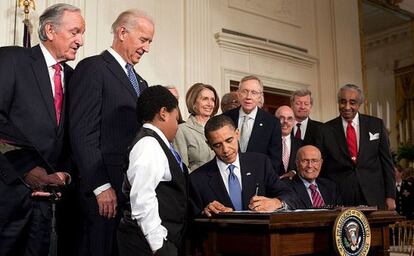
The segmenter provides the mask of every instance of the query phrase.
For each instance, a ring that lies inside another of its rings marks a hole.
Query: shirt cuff
[[[93,189],[93,193],[96,195],[94,196],[98,196],[101,193],[110,188],[111,188],[111,187],[110,183],[106,183],[106,184],[100,186],[94,190]]]
[[[166,228],[161,225],[146,235],[146,239],[149,244],[152,251],[154,252],[160,249],[163,245],[164,239],[165,241],[168,233],[168,232]]]

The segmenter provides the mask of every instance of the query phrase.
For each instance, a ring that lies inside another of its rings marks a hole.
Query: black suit
[[[395,182],[392,159],[390,149],[387,130],[385,128],[381,119],[365,115],[359,114],[359,132],[360,136],[356,165],[351,159],[347,144],[341,117],[337,117],[321,126],[319,135],[317,141],[317,145],[321,151],[324,160],[321,174],[335,181],[339,187],[344,205],[354,205],[367,204],[371,206],[377,206],[384,209],[385,203],[385,198],[395,198]]]
[[[249,140],[246,152],[256,152],[266,154],[270,159],[275,170],[278,174],[282,161],[281,160],[282,155],[281,134],[281,130],[280,121],[272,115],[259,108],[258,108],[254,123]],[[223,114],[230,117],[233,121],[236,127],[238,127],[239,115],[240,106],[239,108],[233,109],[226,112]]]
[[[305,131],[301,130],[301,132],[305,134],[304,137],[302,145],[315,145],[316,141],[316,137],[317,137],[320,126],[324,123],[317,121],[313,120],[309,118],[308,119],[307,126]],[[294,129],[292,129],[292,135],[295,136],[294,131]]]
[[[123,165],[126,159],[127,148],[131,143],[139,127],[136,115],[136,106],[137,96],[130,82],[124,69],[108,51],[104,51],[101,55],[94,56],[83,60],[78,64],[71,80],[69,95],[69,120],[71,145],[73,152],[73,158],[79,171],[81,199],[85,208],[85,216],[92,225],[87,225],[88,231],[85,235],[92,237],[89,244],[82,247],[88,251],[86,254],[103,255],[109,255],[117,249],[113,246],[116,228],[119,218],[108,220],[100,216],[98,212],[98,205],[93,191],[108,182],[116,192],[119,207],[126,200],[121,191],[123,179]],[[136,74],[141,91],[147,88],[147,83],[141,77]]]
[[[296,161],[296,156],[297,152],[302,145],[303,141],[294,137],[295,136],[291,136],[290,154],[289,159],[288,167],[287,171],[293,170],[297,170]],[[282,160],[282,163],[279,172],[279,176],[283,175],[286,171]]]
[[[255,195],[256,189],[256,184],[259,184],[258,195],[262,195],[273,198],[276,197],[284,201],[293,208],[296,206],[296,200],[291,191],[284,183],[280,181],[275,173],[267,156],[264,154],[249,152],[239,154],[240,168],[242,180],[242,203],[243,209],[247,210],[251,198]],[[198,215],[211,202],[216,200],[225,206],[235,209],[229,196],[217,165],[216,158],[214,159],[200,167],[190,174],[190,197],[193,209],[193,214]]]
[[[402,180],[400,190],[399,192],[397,188],[396,195],[396,210],[400,215],[404,216],[408,219],[413,219],[414,215],[414,183],[408,180]]]
[[[8,47],[0,48],[0,136],[13,144],[18,144],[19,148],[6,152],[0,159],[0,255],[10,254],[19,255],[25,251],[31,250],[34,255],[47,255],[49,241],[51,212],[49,203],[36,201],[30,197],[31,189],[25,186],[22,181],[25,174],[37,166],[44,167],[50,174],[54,170],[67,170],[64,151],[64,135],[66,94],[62,107],[60,125],[57,124],[52,87],[45,59],[39,45],[32,48]],[[66,87],[73,71],[68,65],[63,64],[63,68],[65,80],[63,85]],[[27,240],[30,232],[32,239]],[[20,240],[16,243],[18,235]]]
[[[326,206],[335,206],[342,205],[342,200],[338,189],[336,185],[333,181],[324,178],[318,177],[315,182],[322,197]],[[299,201],[297,208],[305,209],[306,208],[312,208],[312,203],[311,199],[303,182],[297,174],[292,180],[284,180],[296,194]]]

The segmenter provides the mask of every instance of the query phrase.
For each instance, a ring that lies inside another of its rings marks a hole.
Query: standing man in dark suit
[[[152,19],[140,10],[131,9],[120,14],[112,26],[113,40],[112,47],[99,55],[84,59],[78,64],[73,76],[69,93],[69,109],[70,137],[74,160],[78,169],[80,178],[79,187],[85,222],[81,250],[81,255],[117,255],[116,238],[116,228],[120,219],[120,211],[116,208],[126,202],[121,190],[123,179],[123,166],[128,147],[131,143],[139,127],[136,115],[136,101],[141,92],[147,87],[147,83],[134,71],[133,66],[139,62],[144,53],[147,53],[154,34],[154,25]]]
[[[281,165],[282,150],[281,139],[281,129],[279,120],[270,114],[259,108],[258,105],[261,99],[263,92],[263,85],[259,78],[252,76],[245,76],[240,82],[238,91],[239,99],[241,106],[223,113],[231,118],[236,126],[240,131],[240,150],[242,153],[247,152],[256,152],[266,154],[270,159],[275,170],[278,172]]]
[[[400,166],[395,166],[394,171],[395,171],[396,189],[396,210],[400,215],[404,216],[408,219],[413,219],[414,215],[414,184],[409,180],[403,178],[403,168]]]
[[[43,256],[48,254],[50,238],[51,218],[51,209],[49,201],[33,196],[44,192],[44,187],[63,185],[69,181],[63,152],[64,146],[64,139],[66,92],[72,69],[64,62],[75,59],[77,50],[83,45],[83,34],[85,30],[85,24],[79,8],[66,4],[56,4],[46,9],[39,19],[39,32],[40,44],[30,49],[17,47],[8,47],[0,48],[0,139],[4,143],[14,145],[0,159],[0,255],[38,255]]]
[[[311,145],[301,147],[298,151],[296,162],[298,169],[298,175],[294,177],[290,184],[291,189],[295,192],[299,201],[297,208],[314,208],[330,206],[337,206],[342,204],[340,193],[335,183],[328,179],[319,177],[320,172],[323,160],[319,149]]]
[[[273,211],[280,208],[295,207],[296,203],[291,191],[283,182],[279,180],[267,156],[263,154],[250,152],[242,153],[238,154],[238,146],[239,132],[230,118],[224,115],[220,115],[211,118],[205,125],[205,136],[210,147],[214,150],[216,157],[190,174],[190,196],[194,214],[197,215],[202,213],[208,216],[216,213],[236,210]]]
[[[297,167],[296,164],[296,154],[298,150],[302,144],[302,140],[298,139],[291,135],[292,131],[293,125],[295,121],[293,110],[288,106],[281,106],[275,111],[275,116],[280,120],[282,133],[282,164],[280,168],[279,175],[279,179],[287,178],[292,179],[296,174]]]
[[[322,123],[311,119],[309,117],[313,104],[313,99],[310,91],[306,89],[302,89],[293,92],[290,99],[291,103],[291,107],[294,113],[296,122],[295,121],[293,132],[294,137],[303,140],[303,145],[315,145],[315,141],[318,130]]]
[[[336,182],[340,190],[344,205],[362,205],[377,206],[382,209],[395,210],[395,181],[392,158],[390,151],[388,135],[387,131],[381,119],[361,114],[357,111],[364,100],[361,89],[357,85],[348,84],[340,88],[338,95],[338,104],[340,116],[328,122],[321,126],[319,135],[317,139],[317,145],[321,151],[324,161],[322,168],[322,174]]]

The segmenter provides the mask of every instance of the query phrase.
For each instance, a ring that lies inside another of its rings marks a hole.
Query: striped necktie
[[[127,71],[128,77],[138,97],[140,94],[140,90],[139,86],[135,73],[131,64],[127,63],[125,67],[126,67]]]
[[[325,206],[324,200],[323,199],[321,195],[317,189],[317,186],[315,184],[311,184],[310,183],[309,188],[311,191],[312,202],[312,206],[315,208],[319,208]]]

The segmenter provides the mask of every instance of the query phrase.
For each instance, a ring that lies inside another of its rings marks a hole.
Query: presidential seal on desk
[[[341,212],[337,217],[333,228],[334,246],[338,254],[342,256],[363,256],[367,255],[370,247],[371,241],[371,233],[368,221],[364,214],[360,211],[354,208],[350,208]]]

